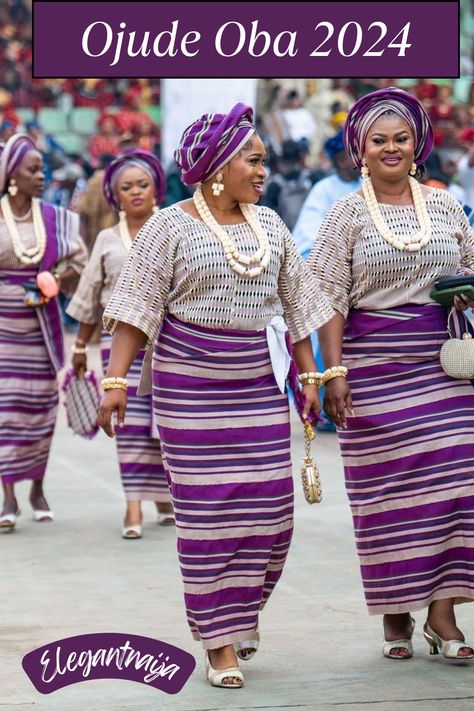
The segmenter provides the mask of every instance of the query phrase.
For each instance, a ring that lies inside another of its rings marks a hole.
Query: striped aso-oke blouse
[[[90,324],[98,323],[105,308],[111,296],[127,255],[126,249],[119,235],[118,227],[103,229],[98,235],[88,262],[85,268],[74,296],[67,309],[68,314],[80,322]]]
[[[135,239],[103,318],[105,328],[113,333],[119,320],[141,329],[147,335],[147,348],[151,345],[167,312],[187,323],[219,329],[256,330],[265,328],[274,316],[283,314],[293,343],[301,340],[332,317],[334,313],[318,284],[299,254],[295,242],[285,225],[275,212],[265,207],[257,207],[259,218],[271,244],[271,258],[269,266],[258,276],[252,279],[242,277],[232,270],[227,262],[220,242],[204,223],[185,212],[177,204],[158,211],[144,226]],[[258,248],[257,239],[247,222],[224,226],[240,253],[250,255]]]
[[[327,215],[316,238],[308,263],[334,308],[346,317],[350,308],[373,310],[390,308],[406,304],[425,304],[431,302],[429,295],[435,280],[442,276],[453,275],[465,268],[474,269],[474,233],[462,208],[456,199],[445,190],[433,189],[426,199],[426,203],[433,233],[430,242],[418,252],[400,251],[390,245],[379,235],[369,214],[364,198],[356,192],[348,194],[336,202]],[[394,235],[412,234],[420,230],[413,206],[380,205],[383,216]]]

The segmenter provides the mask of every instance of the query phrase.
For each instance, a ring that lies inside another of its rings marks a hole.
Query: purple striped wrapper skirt
[[[472,600],[474,596],[474,389],[469,381],[455,380],[444,374],[439,361],[439,351],[447,336],[447,312],[437,305],[409,305],[381,311],[353,310],[349,315],[344,335],[343,360],[348,369],[355,416],[348,418],[348,429],[338,431],[344,466],[347,492],[351,506],[363,585],[369,612],[373,614],[403,613],[427,607],[434,599],[454,598],[459,602]]]
[[[56,420],[58,401],[57,379],[51,363],[34,307],[24,305],[25,290],[19,285],[0,283],[0,474],[4,483],[11,484],[24,479],[38,480],[43,479],[47,464]],[[35,281],[37,269],[25,269],[20,272],[26,282]],[[18,277],[19,270],[12,270],[11,277]],[[8,278],[8,270],[4,269],[4,277]]]
[[[157,429],[153,426],[152,409],[152,395],[138,396],[137,392],[145,351],[140,351],[128,371],[127,408],[125,426],[116,430],[116,443],[120,473],[126,501],[150,500],[160,502],[171,502],[171,496],[163,465]],[[101,340],[101,354],[103,371],[105,374],[109,362],[112,337],[104,331]]]
[[[186,324],[167,316],[155,346],[153,365],[153,395],[165,467],[169,477],[177,525],[178,553],[184,585],[187,618],[194,638],[210,649],[254,638],[259,614],[281,574],[291,539],[293,516],[293,485],[291,469],[288,397],[279,391],[272,371],[265,331],[218,330]]]

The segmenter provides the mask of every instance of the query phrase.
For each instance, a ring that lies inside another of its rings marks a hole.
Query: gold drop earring
[[[120,222],[126,222],[126,218],[127,218],[126,212],[123,208],[122,205],[119,205],[119,218]]]
[[[222,182],[223,178],[223,174],[220,171],[216,174],[215,179],[217,181],[212,184],[212,191],[214,196],[219,197],[224,190],[224,185]]]
[[[16,184],[15,178],[11,178],[10,181],[8,188],[8,192],[12,197],[16,196],[18,192],[18,188]]]
[[[362,164],[360,172],[361,176],[363,179],[367,179],[370,175],[369,170],[367,166],[367,162],[365,157],[364,155],[362,162]]]
[[[415,162],[413,162],[409,172],[410,177],[411,176],[415,176],[417,171],[417,166]]]

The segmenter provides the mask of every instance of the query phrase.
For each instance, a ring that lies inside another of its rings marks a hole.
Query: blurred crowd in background
[[[134,146],[145,148],[160,156],[160,133],[161,117],[160,79],[32,79],[31,0],[2,0],[0,7],[0,143],[19,130],[29,132],[44,156],[46,172],[45,200],[76,210],[81,214],[85,239],[90,249],[99,230],[117,220],[101,198],[100,186],[104,168],[120,150]],[[339,133],[351,104],[363,94],[385,86],[398,86],[415,94],[427,108],[435,128],[435,149],[426,168],[425,181],[453,192],[461,202],[474,206],[474,13],[472,0],[461,0],[461,77],[457,79],[259,79],[256,108],[257,124],[268,151],[267,191],[262,201],[282,213],[280,194],[283,187],[291,184],[295,196],[293,214],[286,218],[291,230],[299,209],[314,184],[335,171],[332,153],[324,149],[329,139]],[[181,184],[175,165],[168,168],[168,192],[166,205],[189,196],[189,189]]]

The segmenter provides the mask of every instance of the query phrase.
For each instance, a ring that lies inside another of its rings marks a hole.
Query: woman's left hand
[[[302,418],[303,422],[306,420],[310,411],[318,415],[321,410],[321,406],[319,396],[318,389],[317,385],[307,384],[303,386],[302,391],[305,397],[305,405],[302,414]]]
[[[474,300],[469,298],[465,295],[461,294],[461,296],[455,296],[453,304],[456,310],[460,311],[464,311],[468,308],[474,308]]]

